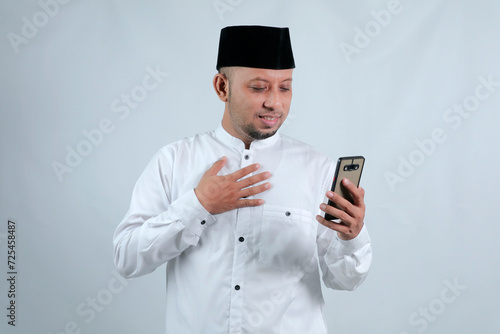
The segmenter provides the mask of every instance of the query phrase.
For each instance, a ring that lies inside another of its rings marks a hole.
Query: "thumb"
[[[220,170],[224,167],[227,161],[227,157],[225,156],[224,156],[219,160],[217,161],[211,166],[207,172],[207,174],[213,175],[217,175]]]

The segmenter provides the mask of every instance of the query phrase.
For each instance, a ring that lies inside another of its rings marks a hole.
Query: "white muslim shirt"
[[[305,144],[279,133],[267,139],[253,141],[247,151],[242,141],[219,129],[175,142],[164,147],[154,156],[135,185],[129,210],[114,234],[115,263],[118,271],[125,277],[135,277],[147,274],[166,262],[166,334],[275,333],[326,334],[320,276],[326,286],[334,289],[353,290],[365,279],[371,263],[372,253],[369,235],[365,225],[357,237],[348,241],[340,240],[335,232],[318,223],[315,218],[333,180],[335,165],[328,157]],[[251,198],[262,198],[265,202],[263,206],[243,208],[215,215],[209,214],[198,201],[194,191],[203,174],[222,156],[227,156],[228,160],[219,175],[226,175],[257,162],[262,166],[256,173],[267,171],[272,172],[270,189]]]

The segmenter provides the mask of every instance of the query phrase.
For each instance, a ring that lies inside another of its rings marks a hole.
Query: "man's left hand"
[[[341,210],[324,203],[320,204],[320,209],[325,212],[340,219],[339,223],[327,220],[323,217],[319,215],[315,216],[318,222],[327,227],[336,231],[340,239],[347,240],[355,238],[360,232],[364,224],[365,209],[364,198],[365,190],[360,187],[358,188],[347,179],[343,179],[342,182],[352,196],[353,202],[352,203],[329,190],[326,194],[327,197],[343,210]]]

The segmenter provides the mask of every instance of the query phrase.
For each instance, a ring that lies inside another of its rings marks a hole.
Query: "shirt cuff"
[[[199,201],[193,189],[189,192],[183,195],[171,204],[171,206],[182,224],[195,235],[199,238],[205,229],[216,221],[215,217],[206,210]]]
[[[353,253],[371,243],[371,242],[366,226],[366,224],[364,224],[359,234],[354,238],[349,240],[346,240],[340,239],[337,234],[336,237],[337,239],[343,247],[344,249],[348,251],[348,253]]]

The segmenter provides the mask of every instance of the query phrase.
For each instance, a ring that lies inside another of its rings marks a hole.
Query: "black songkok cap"
[[[217,65],[217,70],[223,67],[235,66],[270,69],[290,69],[295,67],[289,32],[289,28],[283,28],[259,26],[231,26],[222,28],[220,38]]]

